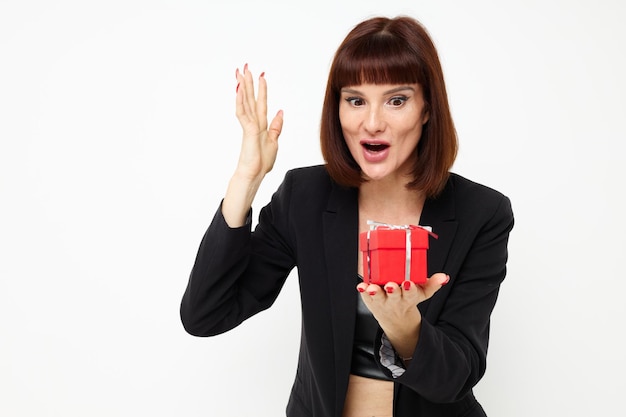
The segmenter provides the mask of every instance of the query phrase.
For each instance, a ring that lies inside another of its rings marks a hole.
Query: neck
[[[370,181],[362,184],[359,189],[359,206],[360,212],[376,218],[370,218],[373,220],[396,224],[417,224],[424,202],[424,194],[417,190],[406,188],[406,182],[394,182],[393,184],[376,181]]]

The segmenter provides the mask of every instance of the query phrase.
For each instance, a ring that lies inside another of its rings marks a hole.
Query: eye
[[[364,100],[359,97],[349,97],[345,98],[346,102],[355,107],[358,107],[364,105]]]
[[[403,105],[408,99],[408,97],[404,96],[393,96],[388,102],[388,104],[394,107],[399,107]]]

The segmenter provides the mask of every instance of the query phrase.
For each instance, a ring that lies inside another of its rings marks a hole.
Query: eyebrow
[[[386,94],[391,94],[406,90],[410,90],[414,92],[416,92],[414,88],[410,86],[401,86],[399,87],[393,88],[384,92],[383,94],[388,95]],[[351,88],[342,88],[341,91],[342,93],[355,94],[361,94],[363,93],[359,91]]]

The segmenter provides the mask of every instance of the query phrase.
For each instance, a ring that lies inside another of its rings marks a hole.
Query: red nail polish
[[[376,291],[371,291],[370,290],[369,295],[372,296],[376,295]]]
[[[236,87],[236,93],[237,93],[240,86],[240,83],[238,83]]]
[[[404,280],[403,285],[404,290],[410,290],[411,286],[411,281],[405,281]]]
[[[450,276],[448,275],[446,275],[446,280],[440,285],[444,286],[449,283],[450,280]]]
[[[357,290],[361,293],[365,292],[365,289],[360,287],[357,287]]]
[[[385,289],[388,294],[392,294],[394,292],[394,288],[392,287],[385,287]]]
[[[237,67],[236,72],[236,79],[238,79],[239,75],[239,70]]]
[[[260,78],[264,77],[265,73],[266,72],[263,72],[260,74]]]
[[[246,63],[244,66],[243,70],[244,74],[245,74],[248,68],[248,64]]]

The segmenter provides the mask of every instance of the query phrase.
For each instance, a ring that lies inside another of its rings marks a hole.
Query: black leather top
[[[374,346],[379,327],[378,323],[362,300],[360,296],[357,296],[358,301],[351,368],[351,373],[355,375],[382,380],[393,380],[384,374],[374,354]]]

